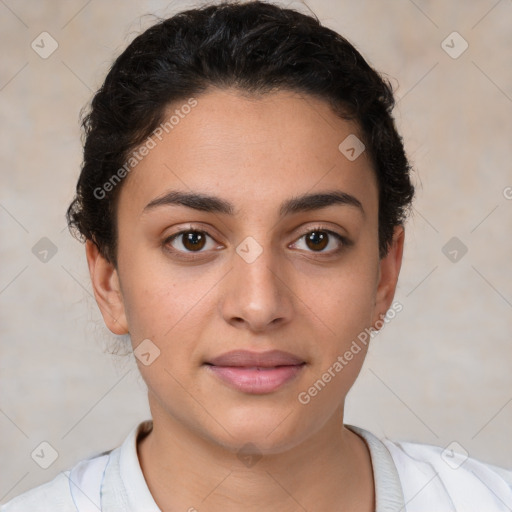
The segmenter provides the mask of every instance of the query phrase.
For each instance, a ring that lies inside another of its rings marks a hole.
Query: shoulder
[[[512,507],[512,470],[491,465],[470,457],[459,444],[453,443],[445,449],[432,445],[410,442],[399,442],[383,439],[383,443],[390,452],[399,474],[406,502],[426,502],[434,497],[445,496],[455,510],[484,510],[489,511],[502,510],[504,505],[508,508]]]
[[[0,512],[74,512],[85,510],[103,510],[102,505],[105,500],[112,509],[124,509],[118,505],[128,498],[119,489],[124,489],[123,482],[120,472],[120,466],[131,475],[135,473],[139,488],[146,489],[147,502],[151,502],[151,496],[144,480],[137,458],[136,439],[139,434],[146,433],[152,428],[152,422],[148,420],[142,422],[133,428],[128,436],[120,446],[80,461],[71,469],[60,473],[52,480],[17,496],[4,505],[0,505]],[[121,460],[123,454],[125,459]]]
[[[46,512],[50,510],[57,512],[76,512],[76,508],[73,502],[70,489],[69,477],[70,471],[66,471],[60,473],[52,480],[25,492],[14,498],[3,506],[0,506],[0,512]]]
[[[61,472],[52,480],[29,490],[17,496],[0,508],[0,512],[49,512],[76,512],[80,510],[91,510],[91,504],[100,511],[100,488],[104,472],[110,458],[110,454],[116,451],[112,450],[80,461],[70,470]]]

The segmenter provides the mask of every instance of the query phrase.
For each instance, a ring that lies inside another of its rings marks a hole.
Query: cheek
[[[206,316],[216,311],[212,303],[213,291],[219,278],[216,272],[201,266],[179,266],[170,263],[157,251],[149,251],[139,257],[132,254],[129,266],[125,264],[123,278],[123,297],[128,324],[133,346],[148,338],[158,346],[163,356],[170,357],[178,366],[183,358],[190,357],[194,350],[194,340],[199,339],[201,326],[207,321]]]
[[[304,288],[301,294],[307,298],[305,302],[310,332],[314,333],[314,343],[310,344],[312,357],[315,362],[306,378],[297,398],[301,406],[306,405],[308,413],[319,420],[333,414],[354,383],[364,362],[370,339],[368,332],[371,323],[375,298],[375,284],[377,277],[377,271],[375,265],[360,258],[358,262],[340,269],[337,273],[332,274],[329,279],[317,280],[314,288]],[[315,282],[315,279],[309,278],[307,282]]]
[[[298,294],[309,310],[309,317],[317,320],[320,332],[333,336],[343,343],[370,325],[373,317],[378,269],[378,263],[367,256],[354,252],[344,263],[328,272],[324,270],[310,271],[297,281]]]
[[[311,304],[308,322],[310,326],[304,326],[311,332],[314,343],[310,343],[312,360],[316,362],[311,366],[311,372],[307,379],[307,385],[311,386],[320,379],[323,383],[328,383],[325,390],[321,392],[322,397],[316,401],[319,407],[324,407],[328,402],[333,406],[339,403],[339,398],[345,396],[357,377],[364,362],[369,340],[365,331],[371,324],[371,306],[373,298],[370,286],[362,287],[358,279],[351,280],[339,278],[331,280],[329,286],[329,292],[322,297],[310,297]],[[361,336],[365,336],[362,343]]]
[[[332,282],[332,298],[329,303],[330,309],[330,316],[338,327],[344,326],[359,330],[370,325],[375,301],[375,283],[376,277],[375,272],[366,269],[366,272],[351,272]],[[352,336],[357,333],[351,332]]]

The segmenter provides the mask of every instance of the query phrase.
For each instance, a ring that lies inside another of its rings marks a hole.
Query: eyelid
[[[309,226],[300,231],[300,236],[303,236],[313,231],[322,231],[339,236],[341,238],[346,238],[345,236],[324,224],[320,223],[318,223],[312,226]]]

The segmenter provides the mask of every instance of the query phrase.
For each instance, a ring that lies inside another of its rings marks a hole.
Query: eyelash
[[[189,229],[179,231],[168,237],[163,241],[163,245],[166,249],[168,251],[178,256],[188,260],[192,260],[197,258],[194,254],[201,255],[207,251],[183,251],[168,247],[173,240],[178,238],[182,235],[189,233],[197,233],[206,235],[213,240],[215,239],[206,231],[198,229],[189,228]],[[302,234],[293,244],[295,244],[300,240],[310,233],[319,231],[335,238],[342,244],[340,248],[326,252],[322,251],[307,251],[307,252],[321,256],[332,256],[338,254],[345,248],[351,245],[351,242],[345,237],[333,231],[320,226],[316,226],[309,229]],[[188,256],[183,256],[185,254]]]

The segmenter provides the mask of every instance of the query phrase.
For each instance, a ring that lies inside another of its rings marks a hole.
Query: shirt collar
[[[389,451],[383,443],[383,442],[370,432],[359,427],[345,424],[345,426],[364,439],[369,449],[373,470],[375,489],[376,512],[399,512],[405,510],[405,502],[402,487],[396,466]]]
[[[149,490],[141,468],[137,453],[137,440],[140,436],[145,435],[152,430],[152,420],[147,420],[134,427],[121,446],[112,451],[110,459],[106,469],[102,487],[102,511],[109,512],[118,511],[120,504],[124,510],[136,512],[161,512],[154,500]],[[405,509],[404,497],[398,473],[390,453],[384,444],[370,432],[356,426],[344,425],[364,440],[369,449],[372,464],[375,486],[376,512],[399,512]]]
[[[105,512],[117,512],[121,510],[129,512],[161,512],[150,492],[139,462],[137,451],[137,438],[152,430],[152,420],[146,420],[134,427],[124,441],[121,446],[112,451],[108,464],[106,468],[101,490],[101,510]]]

